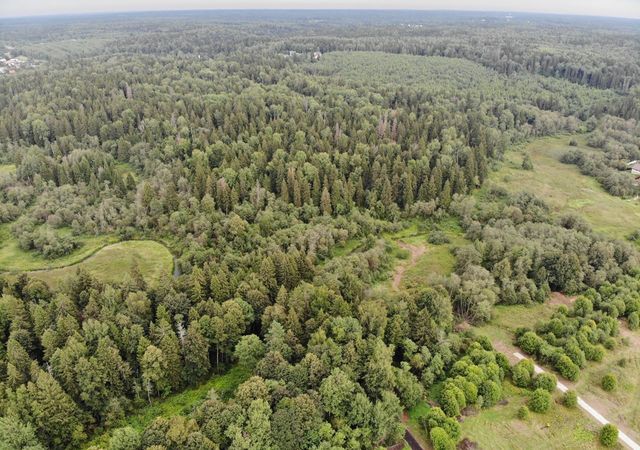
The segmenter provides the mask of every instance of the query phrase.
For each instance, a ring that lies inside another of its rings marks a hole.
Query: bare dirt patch
[[[562,305],[569,306],[576,300],[577,296],[567,296],[559,292],[552,292],[549,299],[548,303],[551,305]]]
[[[420,257],[425,253],[426,247],[422,245],[416,245],[408,244],[402,241],[398,241],[398,246],[403,249],[409,251],[410,255],[409,261],[403,264],[398,265],[395,270],[393,277],[392,283],[392,287],[394,290],[398,290],[404,276],[406,269],[415,265]]]

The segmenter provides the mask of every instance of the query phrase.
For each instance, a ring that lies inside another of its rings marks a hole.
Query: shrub
[[[538,413],[542,413],[546,412],[549,408],[551,403],[551,394],[547,391],[543,389],[539,388],[534,391],[532,396],[529,402],[529,406],[530,410]]]
[[[434,450],[455,450],[456,446],[454,441],[450,437],[444,429],[439,427],[431,428],[430,437]]]
[[[517,339],[517,345],[525,352],[529,354],[537,354],[540,348],[543,343],[543,339],[539,337],[536,333],[531,331],[527,331]]]
[[[533,364],[531,360],[522,360],[515,365],[512,369],[512,378],[513,382],[516,386],[525,388],[530,386],[531,382],[531,378],[534,372],[533,368]]]
[[[600,442],[603,446],[608,447],[613,447],[617,444],[618,436],[618,430],[616,426],[612,424],[607,424],[603,426],[600,432]]]
[[[436,245],[438,245],[450,243],[450,239],[448,237],[444,232],[440,231],[435,231],[431,233],[430,233],[427,239],[429,243]]]
[[[528,419],[530,414],[529,409],[525,404],[518,409],[517,414],[518,419],[522,420],[526,420]]]
[[[640,315],[637,310],[633,312],[628,315],[628,325],[630,330],[637,330],[640,326]]]
[[[502,390],[500,385],[495,382],[491,380],[486,380],[481,383],[479,390],[479,394],[483,397],[483,406],[488,407],[495,405],[500,399],[502,395]]]
[[[569,357],[565,355],[561,355],[556,362],[555,367],[560,373],[564,377],[571,381],[576,381],[578,377],[579,373],[579,368]]]
[[[577,395],[575,391],[571,390],[568,390],[564,395],[563,399],[563,403],[566,407],[570,408],[574,408],[577,407],[578,401]]]
[[[612,374],[606,374],[602,379],[601,383],[602,389],[608,392],[615,390],[617,386],[617,378]]]
[[[529,155],[527,154],[526,154],[523,159],[522,164],[522,169],[527,170],[533,170],[533,164],[531,159]]]
[[[535,377],[533,385],[536,389],[540,388],[545,390],[551,393],[556,389],[557,381],[557,377],[550,373],[541,373]]]
[[[455,417],[460,415],[460,406],[456,394],[453,389],[448,388],[443,390],[442,394],[440,397],[440,406],[447,416],[451,417]]]
[[[578,144],[577,140],[572,138],[569,142],[569,146],[577,147],[578,145]]]
[[[436,407],[430,410],[422,419],[422,425],[428,432],[434,428],[438,427],[444,429],[446,432],[452,439],[457,440],[461,434],[461,427],[459,423],[456,419],[448,417],[446,415],[440,408]]]

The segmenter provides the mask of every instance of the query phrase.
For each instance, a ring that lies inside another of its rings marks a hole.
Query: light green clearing
[[[0,225],[0,271],[13,272],[18,272],[58,268],[78,263],[92,255],[100,248],[118,241],[118,237],[111,235],[82,235],[77,238],[82,246],[69,254],[59,258],[53,259],[48,259],[33,252],[26,251],[20,248],[18,241],[12,234],[10,230],[11,224],[7,223]],[[62,234],[69,233],[71,230],[58,230]]]
[[[594,230],[615,238],[624,239],[632,232],[640,228],[640,202],[632,199],[624,199],[608,194],[595,179],[581,174],[577,166],[560,163],[561,156],[570,150],[577,148],[568,145],[571,136],[562,136],[539,139],[528,144],[519,152],[513,151],[506,154],[504,162],[498,171],[491,173],[490,181],[512,192],[527,191],[545,201],[555,213],[577,212],[591,224]],[[521,169],[523,154],[529,154],[535,170],[529,171]],[[585,146],[585,136],[578,136],[578,149],[589,152],[596,151]],[[486,191],[486,186],[482,191]]]
[[[162,278],[172,276],[173,258],[168,249],[163,245],[155,241],[147,240],[137,240],[116,243],[104,247],[80,263],[60,268],[49,270],[29,272],[30,276],[44,281],[53,288],[57,287],[60,282],[76,273],[79,267],[86,270],[102,282],[115,284],[121,283],[126,276],[130,274],[136,264],[147,283],[153,284]]]
[[[182,392],[171,395],[164,399],[155,401],[150,405],[144,406],[133,411],[118,427],[130,426],[137,430],[141,431],[157,417],[169,417],[188,414],[206,398],[210,390],[214,389],[223,398],[229,398],[240,384],[250,377],[250,371],[240,367],[234,367],[225,374],[215,376],[200,385],[186,389]],[[103,448],[108,448],[111,433],[108,431],[98,435],[85,445],[85,449],[91,446],[99,446]]]

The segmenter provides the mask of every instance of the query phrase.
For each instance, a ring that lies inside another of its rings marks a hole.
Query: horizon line
[[[423,9],[415,8],[360,8],[354,7],[334,8],[239,8],[189,8],[134,10],[114,10],[52,13],[41,13],[25,15],[0,15],[0,20],[7,19],[56,18],[90,16],[116,14],[166,13],[176,12],[197,12],[234,11],[257,12],[274,11],[309,12],[314,11],[318,12],[341,11],[399,12],[435,12],[493,14],[523,15],[542,15],[568,17],[611,19],[639,21],[640,17],[589,14],[558,12],[525,11],[465,9],[427,8]]]

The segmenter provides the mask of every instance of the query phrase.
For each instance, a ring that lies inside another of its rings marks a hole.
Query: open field
[[[629,339],[611,351],[606,352],[604,359],[601,363],[589,363],[586,368],[581,371],[579,379],[574,383],[575,389],[583,399],[597,408],[611,421],[618,424],[629,436],[637,441],[640,440],[640,333],[628,331],[625,327],[621,326],[623,336]],[[611,392],[606,392],[601,387],[601,381],[603,376],[610,373],[618,378],[618,388]]]
[[[122,281],[124,276],[128,275],[136,263],[146,281],[152,283],[157,281],[164,276],[171,276],[173,264],[173,259],[171,254],[165,246],[155,241],[147,240],[139,241],[126,241],[113,244],[104,247],[80,263],[56,269],[29,272],[30,276],[43,280],[52,287],[57,286],[60,281],[74,274],[78,268],[82,268],[96,276],[99,280],[109,283],[117,283]]]
[[[556,401],[547,413],[541,414],[531,413],[529,419],[523,421],[517,418],[517,412],[520,406],[526,404],[531,391],[515,387],[508,381],[503,382],[504,396],[502,403],[489,408],[483,409],[473,415],[462,417],[462,439],[466,438],[478,444],[480,449],[534,449],[533,442],[544,442],[544,448],[555,449],[602,449],[598,442],[597,435],[600,427],[578,409],[571,410],[559,404],[560,393],[553,394]],[[420,418],[428,413],[430,407],[427,403],[422,403],[408,411],[407,425],[416,438],[428,445],[428,438],[420,423]]]
[[[623,324],[623,336],[628,339],[627,344],[622,343],[614,349],[606,352],[602,362],[588,362],[585,368],[580,371],[580,376],[576,382],[562,381],[569,387],[576,390],[581,397],[609,420],[616,424],[632,438],[636,440],[640,439],[640,334],[628,331]],[[511,360],[514,347],[512,343],[515,329],[524,326],[533,327],[537,321],[548,319],[558,304],[547,303],[528,306],[495,306],[492,322],[475,328],[478,334],[487,336],[498,350],[503,351]],[[599,387],[602,377],[610,372],[616,375],[619,383],[618,388],[612,392],[606,392]],[[548,366],[544,369],[554,372]]]
[[[527,420],[521,420],[517,418],[517,410],[527,402],[530,391],[515,387],[509,382],[503,383],[505,404],[499,404],[491,408],[482,410],[479,414],[464,418],[462,424],[462,437],[478,443],[480,449],[529,449],[538,448],[535,443],[542,444],[545,449],[594,449],[603,448],[599,445],[597,434],[600,428],[598,424],[593,421],[578,409],[569,409],[558,403],[560,396],[559,392],[553,395],[556,401],[547,413],[539,414],[532,412]]]
[[[155,400],[153,404],[144,406],[133,411],[119,426],[130,426],[137,430],[141,431],[157,417],[168,417],[187,414],[204,400],[211,389],[215,389],[222,398],[227,399],[231,396],[238,386],[249,377],[250,372],[240,367],[234,367],[225,374],[215,376],[200,385],[192,387],[161,400]],[[97,436],[85,445],[85,449],[91,446],[101,446],[107,449],[110,437],[110,432],[106,432]]]
[[[118,237],[111,235],[86,235],[77,237],[82,246],[66,256],[52,260],[44,257],[33,252],[27,252],[20,248],[17,239],[11,234],[10,227],[10,223],[0,225],[0,271],[11,272],[18,272],[50,269],[63,267],[78,263],[89,257],[102,247],[106,245],[118,242]]]
[[[569,136],[538,139],[523,147],[522,152],[512,151],[507,153],[499,170],[491,173],[490,181],[513,192],[526,191],[534,194],[545,201],[557,213],[573,211],[578,213],[590,223],[594,230],[616,238],[624,239],[632,232],[640,228],[640,201],[615,197],[607,193],[595,179],[581,174],[577,166],[560,163],[560,157],[574,147],[569,146]],[[533,163],[534,169],[530,171],[520,169],[525,154],[529,154]],[[595,151],[585,146],[585,136],[578,136],[579,149],[591,152]]]

